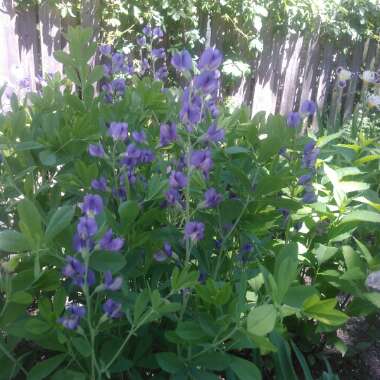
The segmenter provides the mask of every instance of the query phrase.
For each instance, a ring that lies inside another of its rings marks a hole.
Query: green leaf
[[[346,322],[348,318],[347,315],[335,309],[335,306],[337,302],[336,298],[330,299],[320,300],[318,296],[314,295],[304,302],[304,311],[306,314],[323,323],[330,326],[338,326]]]
[[[374,212],[375,211],[359,210],[354,210],[349,213],[342,218],[341,223],[358,222],[380,223],[380,213]]]
[[[68,380],[66,379],[75,380],[86,380],[86,375],[82,373],[75,371],[67,369],[63,369],[59,370],[55,373],[54,374],[51,379],[54,380]]]
[[[178,373],[184,370],[185,368],[184,364],[178,356],[171,352],[163,352],[155,355],[155,356],[160,367],[160,368],[169,373],[174,374]]]
[[[276,346],[277,350],[273,355],[274,366],[276,375],[275,378],[279,380],[295,380],[298,378],[295,372],[289,346],[287,342],[284,338],[274,331],[270,336],[272,343]]]
[[[133,222],[137,217],[140,211],[140,209],[139,204],[135,201],[126,201],[120,204],[118,211],[120,216],[121,222],[123,225],[127,225]]]
[[[72,338],[73,347],[84,357],[87,358],[91,355],[91,351],[92,351],[90,344],[89,345],[88,341],[81,337],[74,337],[76,338]]]
[[[306,380],[313,380],[313,376],[312,375],[308,364],[304,356],[293,341],[294,340],[290,340],[290,343],[297,358],[301,366],[304,373],[305,379]]]
[[[96,65],[90,73],[87,79],[87,83],[90,84],[92,84],[99,81],[104,75],[104,71],[103,66],[99,65]]]
[[[28,375],[28,380],[40,380],[47,379],[52,372],[65,360],[66,356],[66,354],[60,354],[45,360],[36,364],[30,371]]]
[[[53,239],[67,227],[69,226],[74,215],[75,209],[71,206],[62,206],[57,209],[50,219],[47,226],[45,233],[45,238],[48,242]]]
[[[33,202],[26,198],[19,203],[17,208],[20,220],[20,228],[25,236],[28,240],[33,246],[35,248],[39,247],[43,235],[42,230],[42,219],[39,212]]]
[[[207,352],[196,358],[193,363],[196,366],[200,366],[207,369],[218,371],[222,371],[226,369],[230,364],[231,360],[231,356],[226,354],[227,353],[219,352]]]
[[[296,279],[297,275],[298,257],[298,247],[296,243],[290,243],[281,249],[279,253],[277,254],[275,264],[274,276],[278,289],[278,301],[281,302],[287,291],[292,282]]]
[[[59,62],[69,66],[73,64],[73,61],[71,56],[67,53],[63,51],[55,51],[53,54],[55,59]]]
[[[54,296],[53,303],[53,308],[56,315],[59,316],[62,312],[64,309],[66,301],[67,295],[65,290],[64,287],[60,287],[62,288],[58,288]]]
[[[179,322],[175,331],[177,335],[181,338],[186,341],[197,341],[204,338],[205,336],[204,332],[203,332],[198,323],[190,321],[185,321],[187,322]]]
[[[372,161],[376,160],[380,160],[380,154],[375,154],[371,155],[368,155],[359,159],[354,162],[355,165],[359,165]]]
[[[259,336],[263,336],[267,334],[272,331],[274,327],[276,322],[277,314],[275,307],[270,304],[262,305],[251,309],[248,315],[247,322],[247,329],[249,333],[255,335]]]
[[[39,152],[39,158],[41,162],[44,166],[52,166],[56,165],[57,159],[56,154],[53,152],[46,150]]]
[[[307,299],[316,294],[318,294],[317,290],[312,286],[298,285],[299,286],[294,286],[290,287],[283,300],[283,303],[290,306],[295,308],[300,309],[302,308],[305,301]]]
[[[236,375],[240,380],[261,380],[262,378],[260,371],[255,364],[242,358],[230,355],[231,359],[230,367],[231,369]]]
[[[369,184],[363,182],[351,181],[341,181],[340,184],[340,188],[341,188],[343,192],[347,193],[366,190],[370,188]]]
[[[338,251],[338,249],[339,248],[326,246],[322,244],[318,244],[313,250],[314,255],[315,255],[319,265],[321,265],[332,258]]]
[[[33,300],[33,299],[32,295],[24,291],[18,291],[16,292],[11,294],[9,301],[14,303],[19,304],[30,305]]]
[[[340,138],[344,131],[342,129],[342,131],[324,136],[320,137],[317,141],[317,143],[316,145],[320,148],[324,146],[330,142],[336,139]]]
[[[110,271],[113,273],[120,271],[126,264],[126,259],[122,254],[118,253],[112,253],[101,251],[97,251],[92,253],[90,257],[90,267],[100,272]]]
[[[32,317],[32,318],[28,320],[25,324],[25,329],[29,332],[33,334],[38,335],[42,334],[46,332],[50,329],[49,325],[44,321],[36,317]]]
[[[185,268],[180,272],[178,268],[176,267],[173,271],[172,279],[171,281],[173,290],[179,290],[185,288],[191,288],[198,284],[198,276],[199,276],[198,272],[194,271],[189,271],[189,268]]]
[[[15,253],[27,251],[31,249],[30,245],[28,241],[24,236],[24,235],[19,232],[11,230],[6,230],[4,231],[0,231],[0,250],[1,251]],[[2,255],[0,252],[0,256]]]

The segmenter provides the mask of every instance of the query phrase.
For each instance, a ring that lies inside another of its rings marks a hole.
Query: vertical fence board
[[[283,72],[285,72],[285,76],[282,96],[280,108],[280,114],[286,114],[292,110],[294,105],[298,82],[299,76],[300,55],[302,47],[303,41],[303,37],[294,34],[289,36],[286,48],[283,65]]]
[[[62,64],[54,60],[53,52],[61,49],[61,18],[58,12],[50,7],[48,3],[43,3],[39,8],[40,35],[41,57],[41,69],[43,75],[50,74],[48,73],[62,72]]]
[[[274,113],[275,111],[280,73],[280,66],[279,59],[282,43],[280,36],[275,36],[269,31],[265,31],[263,38],[263,50],[260,58],[260,62],[257,71],[252,108],[252,115],[263,110],[269,113]]]

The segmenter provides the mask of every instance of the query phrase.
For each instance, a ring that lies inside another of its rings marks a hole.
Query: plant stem
[[[18,359],[17,359],[5,348],[1,342],[0,343],[0,349],[4,354],[6,356],[27,376],[28,376],[28,374],[24,367],[19,363]]]

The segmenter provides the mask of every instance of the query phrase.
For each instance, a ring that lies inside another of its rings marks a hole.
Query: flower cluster
[[[310,117],[308,116],[313,116],[316,111],[316,106],[314,102],[310,100],[305,100],[301,105],[299,112],[290,112],[287,117],[287,123],[288,127],[293,128],[298,128],[301,124],[303,119]]]
[[[316,147],[316,142],[313,140],[305,145],[302,160],[302,164],[304,168],[308,170],[308,172],[300,177],[298,181],[299,185],[303,186],[304,190],[303,201],[305,203],[312,203],[316,202],[317,198],[312,185],[312,181],[315,174],[315,164],[320,151],[320,149]]]
[[[79,325],[81,320],[86,314],[86,310],[84,306],[77,304],[71,304],[66,307],[67,314],[62,317],[59,318],[58,321],[60,323],[66,328],[70,330],[76,330]]]

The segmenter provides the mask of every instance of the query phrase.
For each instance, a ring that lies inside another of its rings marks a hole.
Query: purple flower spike
[[[74,315],[68,315],[70,316],[65,316],[58,319],[58,322],[64,327],[69,330],[76,330],[80,323],[80,319],[78,316]]]
[[[306,205],[307,204],[313,203],[317,201],[317,197],[315,193],[312,191],[308,192],[308,191],[304,193],[303,197],[303,201]]]
[[[122,306],[121,303],[119,303],[111,299],[108,299],[103,305],[103,310],[106,315],[110,318],[114,319],[122,317],[123,313],[121,310]]]
[[[121,96],[124,95],[126,86],[125,80],[122,78],[117,78],[112,81],[111,84],[112,89],[116,94],[117,95]]]
[[[138,37],[137,37],[136,41],[139,46],[141,46],[141,47],[146,45],[146,37],[144,36],[140,36]]]
[[[127,139],[128,135],[128,123],[120,122],[112,122],[109,127],[108,134],[112,137],[114,141],[120,140],[123,141]]]
[[[154,27],[152,32],[153,38],[157,38],[162,39],[164,35],[163,30],[162,31],[161,27],[157,26],[158,27]]]
[[[300,185],[305,185],[310,183],[313,177],[311,174],[306,174],[304,175],[303,175],[299,178],[298,183]]]
[[[104,149],[102,145],[103,144],[90,144],[88,148],[88,151],[91,156],[96,157],[100,157],[100,158],[104,157],[105,153]]]
[[[200,222],[199,222],[194,221],[186,223],[184,231],[186,239],[190,239],[191,241],[196,242],[203,239],[204,237],[205,228],[204,224]]]
[[[314,148],[316,144],[316,141],[312,140],[306,144],[304,148],[304,153],[305,155],[310,153]]]
[[[176,70],[180,71],[184,71],[191,70],[193,65],[192,60],[190,53],[186,50],[182,50],[181,52],[177,53],[172,56],[171,63],[175,68]]]
[[[172,172],[169,179],[169,184],[171,188],[176,189],[183,189],[187,184],[187,178],[185,174],[181,172]]]
[[[225,135],[225,132],[223,128],[219,129],[218,130],[217,125],[214,121],[208,129],[205,135],[201,136],[204,141],[213,142],[218,142],[223,140]]]
[[[101,249],[113,252],[117,252],[121,250],[124,244],[124,239],[120,238],[113,238],[113,236],[112,229],[109,229],[104,235],[100,241],[99,243],[101,248]]]
[[[154,48],[156,49],[152,49],[152,57],[155,59],[164,59],[166,56],[165,49],[163,48]]]
[[[155,75],[155,79],[158,80],[163,80],[167,78],[169,74],[166,65],[162,65],[156,72]]]
[[[133,133],[132,131],[132,136],[135,141],[140,144],[145,144],[146,142],[146,135],[144,131],[134,131]]]
[[[84,196],[83,203],[81,206],[82,212],[88,216],[92,217],[96,215],[101,213],[103,209],[103,201],[101,197],[99,195],[95,194],[88,194]]]
[[[305,100],[302,104],[300,110],[301,114],[308,116],[312,116],[316,111],[316,105],[313,101],[307,100]]]
[[[195,88],[200,90],[204,92],[205,94],[209,94],[216,90],[218,86],[218,79],[214,71],[204,71],[197,75],[194,80],[194,84]]]
[[[223,57],[221,52],[218,49],[214,48],[208,48],[206,49],[205,49],[201,56],[199,60],[198,68],[201,70],[211,70],[211,71],[215,70],[219,67],[222,62]]]
[[[192,126],[200,122],[202,115],[202,101],[199,95],[190,94],[190,91],[187,87],[184,91],[182,98],[182,105],[180,113],[180,118],[183,123],[188,125],[188,130],[190,131],[192,130]]]
[[[72,314],[79,316],[81,318],[83,318],[86,314],[86,310],[84,306],[77,304],[71,304],[66,307],[66,310]]]
[[[144,26],[143,29],[143,33],[147,36],[151,36],[152,34],[152,29],[150,25],[148,24]]]
[[[66,264],[62,271],[63,276],[71,279],[73,284],[74,285],[82,287],[84,286],[85,276],[85,266],[78,260],[71,256],[67,256],[66,260]],[[95,284],[95,273],[91,270],[87,270],[87,285],[90,287]]]
[[[112,68],[113,72],[118,73],[116,72],[121,72],[123,68],[125,63],[125,59],[124,54],[120,53],[114,53],[112,57]]]
[[[96,234],[97,230],[97,225],[95,219],[88,217],[84,216],[86,217],[81,217],[77,226],[77,231],[81,239],[86,239]]]
[[[73,249],[77,252],[92,251],[93,247],[94,249],[94,244],[93,240],[88,237],[86,237],[84,238],[79,235],[79,233],[75,233],[73,237]]]
[[[173,255],[173,253],[171,245],[165,241],[163,249],[159,251],[154,254],[154,259],[158,262],[163,262]]]
[[[95,190],[105,192],[107,189],[107,181],[105,177],[99,177],[101,178],[92,180],[91,185],[91,187]]]
[[[213,188],[211,188],[207,190],[204,195],[204,204],[206,208],[213,208],[217,207],[222,200],[222,198],[221,194],[217,193],[217,191]]]
[[[166,192],[165,197],[168,205],[174,206],[175,205],[180,202],[180,195],[178,191],[178,190],[171,188]]]
[[[121,288],[123,281],[122,277],[120,276],[113,278],[111,271],[106,271],[104,275],[104,288],[107,290],[113,291],[117,291]]]
[[[161,124],[160,127],[160,145],[163,146],[169,145],[173,141],[177,140],[177,128],[175,123],[170,123],[166,124]]]
[[[105,44],[100,46],[99,50],[101,54],[107,56],[111,55],[112,50],[112,46],[108,44]]]
[[[301,123],[301,117],[299,113],[297,112],[290,112],[287,117],[287,123],[288,127],[293,128],[297,128]]]
[[[191,156],[191,165],[196,168],[201,170],[204,174],[206,177],[213,166],[213,162],[211,156],[211,151],[209,150],[200,150],[198,151],[194,151]]]

